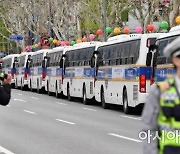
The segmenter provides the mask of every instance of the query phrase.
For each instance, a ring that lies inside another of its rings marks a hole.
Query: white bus
[[[6,74],[10,74],[12,77],[11,83],[12,87],[15,87],[15,81],[14,77],[16,73],[16,69],[15,66],[18,61],[18,58],[19,54],[10,54],[12,55],[7,55],[7,56],[3,58],[2,67],[2,72]]]
[[[35,90],[39,93],[43,92],[46,83],[45,82],[47,67],[47,53],[51,51],[51,49],[42,49],[40,50],[39,50],[35,52],[34,51],[32,55],[31,56],[30,73],[29,79],[28,86],[29,87],[31,91]]]
[[[104,109],[105,108],[109,108],[110,104],[123,105],[124,113],[128,113],[130,107],[135,107],[141,104],[145,103],[146,98],[149,91],[150,87],[151,67],[146,65],[146,59],[149,49],[147,45],[150,41],[154,41],[161,34],[153,33],[151,34],[137,34],[123,35],[117,36],[104,43],[97,48],[97,79],[95,83],[95,97],[96,101],[101,102]]]
[[[60,62],[62,62],[64,51],[65,47],[55,47],[57,48],[53,48],[52,51],[48,52],[47,57],[47,69],[46,84],[45,89],[48,93],[48,95],[52,95],[52,93],[55,93],[55,95],[58,99],[61,96],[62,92],[62,86],[64,74],[62,66]],[[66,48],[68,48],[67,46]]]
[[[168,76],[173,76],[171,75],[175,74],[175,70],[170,57],[167,58],[163,53],[163,51],[167,45],[177,38],[180,37],[180,26],[176,26],[172,28],[171,29],[168,33],[164,33],[164,34],[157,38],[156,42],[155,47],[151,46],[152,48],[153,57],[152,62],[153,66],[152,64],[153,71],[152,76],[153,77],[155,82],[161,82],[167,79]]]
[[[20,54],[18,58],[18,63],[16,63],[16,67],[15,82],[15,87],[19,88],[20,86],[21,90],[23,90],[28,89],[28,85],[30,72],[30,68],[31,56],[32,52],[24,52]]]
[[[72,46],[74,47],[69,47],[65,53],[65,64],[64,62],[65,69],[64,67],[65,74],[63,84],[63,95],[68,96],[68,100],[72,100],[72,97],[76,97],[83,98],[82,101],[84,104],[88,104],[87,98],[88,99],[92,99],[94,96],[94,84],[96,79],[95,78],[95,71],[94,67],[91,67],[91,60],[95,51],[96,45],[97,44],[99,44],[99,42],[85,42]]]

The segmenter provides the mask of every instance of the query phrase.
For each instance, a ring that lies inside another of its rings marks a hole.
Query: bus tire
[[[15,87],[17,90],[18,88],[17,79],[16,78]]]
[[[104,89],[102,86],[101,91],[101,99],[102,107],[105,109],[109,109],[110,107],[110,105],[109,104],[105,102],[105,98]]]
[[[58,90],[57,81],[56,83],[56,87],[55,94],[56,98],[60,98],[60,93],[59,95]]]
[[[49,81],[47,85],[48,86],[47,89],[48,95],[51,96],[52,96],[52,92],[49,91]]]
[[[21,85],[20,89],[24,91],[25,90],[23,85],[22,82],[22,78],[21,80]]]
[[[39,93],[40,95],[41,91],[39,87],[39,80],[37,80],[37,93]]]
[[[30,91],[33,92],[32,83],[30,79]]]
[[[123,110],[125,114],[128,114],[130,109],[129,108],[128,101],[127,90],[126,87],[123,91]]]
[[[68,84],[67,88],[68,86],[67,91],[67,96],[69,101],[72,101],[72,98],[70,94],[70,89]]]
[[[83,89],[83,93],[82,102],[84,105],[88,105],[87,95],[86,92],[86,88],[84,84]]]
[[[14,90],[15,87],[15,83],[12,83],[11,86]]]

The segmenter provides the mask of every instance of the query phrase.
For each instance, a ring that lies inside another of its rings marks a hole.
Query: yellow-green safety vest
[[[167,81],[160,84],[159,84],[161,96],[160,94],[160,111],[158,115],[159,136],[158,149],[159,147],[159,154],[180,154],[180,95],[178,91],[176,86],[175,79],[171,78],[173,79],[168,79]]]

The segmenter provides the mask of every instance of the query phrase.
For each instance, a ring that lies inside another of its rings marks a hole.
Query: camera
[[[0,74],[0,80],[3,81],[5,80],[3,79],[5,79],[9,76],[7,74],[1,73]]]

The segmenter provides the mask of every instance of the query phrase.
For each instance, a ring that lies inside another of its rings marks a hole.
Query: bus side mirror
[[[152,56],[152,52],[148,52],[147,55],[146,62],[146,66],[151,66]]]
[[[42,67],[45,67],[45,60],[42,60]]]
[[[90,65],[92,68],[95,67],[95,57],[94,56],[90,58],[92,59],[91,60]]]
[[[19,62],[18,60],[15,60],[13,64],[13,68],[16,68]]]
[[[102,66],[105,64],[105,61],[101,60],[103,59],[98,58],[97,61],[97,67]]]
[[[49,62],[50,58],[46,56],[45,56],[43,60],[42,61],[42,67],[48,67],[49,66]]]
[[[156,41],[156,38],[148,38],[146,43],[146,47],[151,48],[149,47],[155,45]]]
[[[60,68],[63,68],[63,58],[61,58],[60,61]]]
[[[32,67],[33,61],[33,59],[30,59],[29,67]]]

